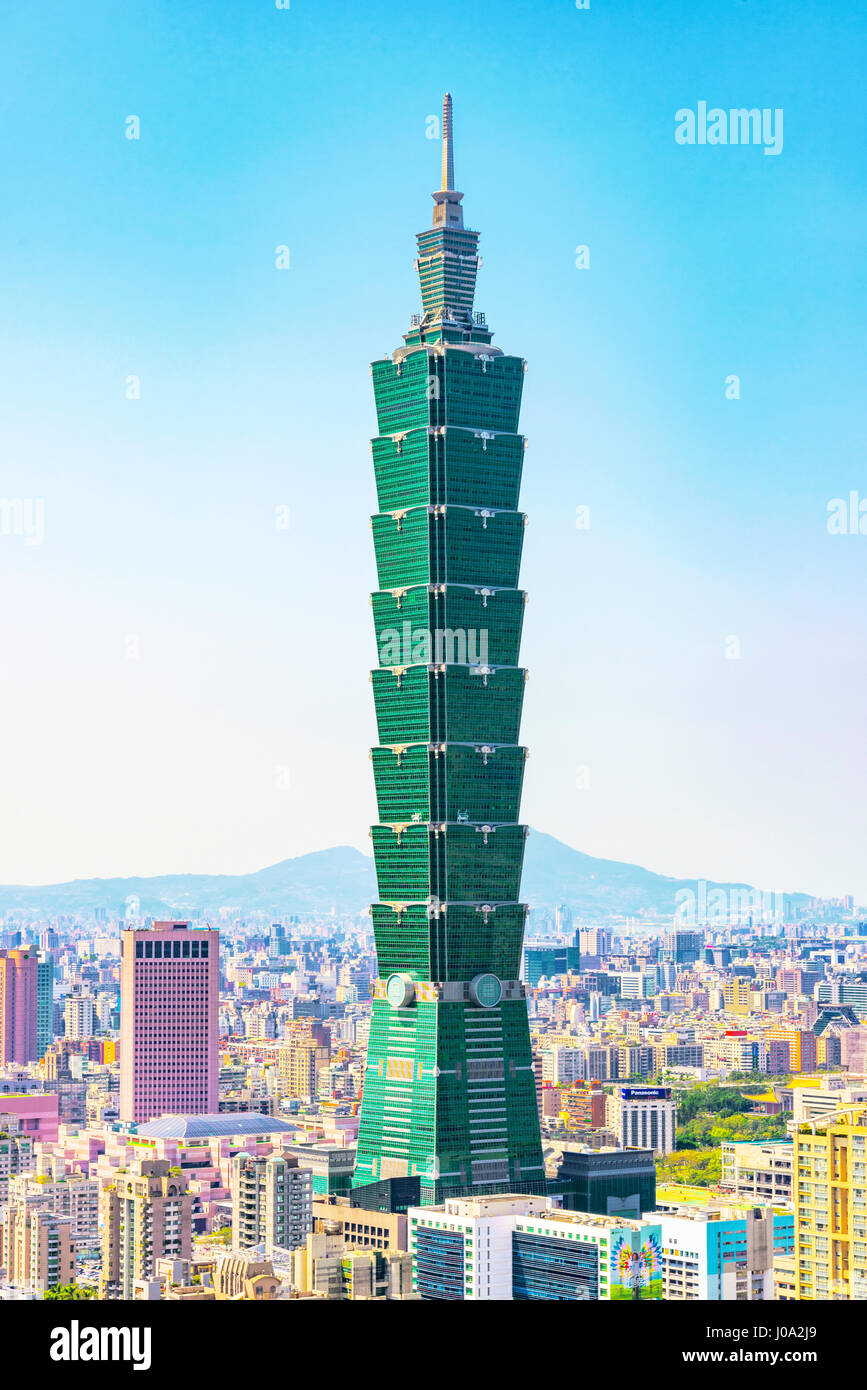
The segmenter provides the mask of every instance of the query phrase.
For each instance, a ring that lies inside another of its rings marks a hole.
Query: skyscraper
[[[216,1113],[218,1106],[218,1070],[219,931],[208,928],[190,928],[189,922],[155,922],[151,929],[127,929],[121,936],[120,1118],[139,1123],[162,1115]]]
[[[23,1064],[37,1059],[38,960],[35,951],[23,947],[0,951],[0,1066],[16,1063]]]
[[[444,98],[442,187],[434,193],[433,225],[417,237],[423,313],[414,315],[402,348],[372,366],[379,433],[372,446],[379,510],[372,523],[380,590],[371,596],[380,663],[372,678],[380,744],[371,751],[380,822],[371,831],[380,899],[372,908],[378,960],[354,1184],[419,1175],[422,1205],[465,1194],[544,1193],[545,1182],[526,1004],[519,977],[526,908],[518,901],[526,828],[517,823],[526,751],[518,742],[525,673],[518,665],[525,595],[517,586],[525,517],[517,509],[525,441],[517,431],[525,362],[492,346],[484,315],[473,310],[479,235],[463,226],[462,194],[454,190],[451,97]]]

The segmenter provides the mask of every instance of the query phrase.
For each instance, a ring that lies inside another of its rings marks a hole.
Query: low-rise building
[[[312,1204],[313,1226],[314,1231],[338,1228],[345,1242],[357,1248],[383,1250],[394,1249],[403,1251],[407,1250],[407,1218],[405,1214],[374,1211],[351,1205],[346,1202],[331,1202],[325,1199],[314,1199]]]
[[[721,1146],[721,1188],[741,1198],[778,1205],[791,1203],[792,1196],[793,1147],[791,1140],[758,1142],[724,1142]]]

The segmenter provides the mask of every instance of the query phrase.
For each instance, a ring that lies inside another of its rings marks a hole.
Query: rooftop
[[[733,1194],[716,1189],[677,1184],[662,1184],[657,1187],[656,1200],[656,1214],[690,1216],[712,1220],[742,1217],[745,1213],[760,1207],[772,1207],[775,1212],[787,1211],[785,1204],[778,1201],[769,1203],[755,1198],[739,1198]]]
[[[184,1139],[251,1136],[259,1134],[294,1133],[298,1127],[281,1119],[256,1112],[240,1112],[197,1115],[169,1114],[137,1126],[137,1137],[150,1138]]]

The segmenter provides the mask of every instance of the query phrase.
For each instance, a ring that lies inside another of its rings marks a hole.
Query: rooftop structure
[[[256,1112],[238,1112],[194,1115],[169,1114],[136,1126],[135,1134],[144,1138],[165,1138],[187,1140],[198,1138],[227,1137],[231,1138],[249,1135],[287,1133],[297,1133],[297,1125],[281,1119]]]

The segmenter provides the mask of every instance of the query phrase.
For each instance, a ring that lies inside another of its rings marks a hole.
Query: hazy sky
[[[375,735],[368,671],[376,658],[368,596],[376,581],[368,516],[376,509],[368,438],[376,431],[368,361],[397,346],[418,303],[413,234],[428,225],[441,151],[425,134],[447,87],[455,99],[456,180],[484,257],[477,298],[503,349],[528,358],[522,427],[529,438],[522,504],[530,515],[522,579],[530,594],[522,656],[530,671],[523,735],[530,748],[523,817],[582,850],[667,871],[865,900],[866,535],[829,535],[828,500],[867,495],[864,411],[864,50],[862,6],[786,0],[590,0],[504,0],[488,5],[296,0],[65,2],[43,0],[0,19],[2,498],[1,535],[2,883],[187,870],[238,872],[340,842],[366,850],[375,801],[367,750]],[[783,109],[783,150],[676,143],[676,111],[707,106]],[[589,507],[590,529],[576,528],[576,507]],[[590,268],[575,268],[579,245],[590,247]],[[725,398],[730,375],[740,377],[740,399]],[[289,269],[276,269],[277,247],[289,247]]]

